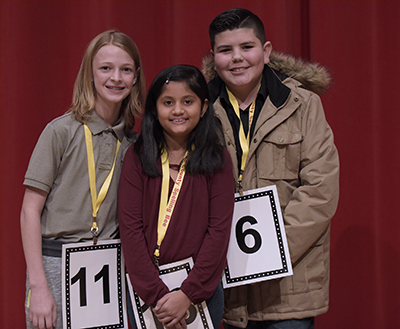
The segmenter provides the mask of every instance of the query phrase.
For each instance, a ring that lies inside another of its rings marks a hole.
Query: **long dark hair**
[[[145,107],[140,136],[134,147],[135,151],[142,163],[143,169],[145,173],[152,177],[161,176],[161,172],[157,164],[157,160],[160,156],[162,149],[167,147],[162,127],[157,118],[157,101],[164,89],[167,81],[183,82],[200,98],[202,107],[209,98],[208,88],[204,77],[200,71],[195,67],[190,65],[176,65],[164,69],[153,81],[148,91]],[[187,147],[189,152],[186,167],[187,172],[193,174],[211,174],[223,168],[225,159],[221,127],[215,116],[211,104],[195,128],[190,134],[188,138]]]

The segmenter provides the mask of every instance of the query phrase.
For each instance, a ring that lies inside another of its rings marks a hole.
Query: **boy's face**
[[[219,76],[233,93],[240,91],[246,91],[251,92],[253,88],[258,88],[261,81],[264,64],[269,64],[269,56],[272,49],[272,45],[268,40],[263,46],[260,40],[255,36],[253,28],[240,28],[232,31],[228,30],[220,33],[215,36],[215,43],[213,51],[215,65],[214,68]]]

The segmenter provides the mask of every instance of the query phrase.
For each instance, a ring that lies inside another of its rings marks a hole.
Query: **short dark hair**
[[[157,166],[157,160],[160,156],[163,149],[167,147],[162,127],[158,120],[157,111],[157,101],[165,88],[166,84],[172,81],[186,83],[189,88],[200,98],[202,107],[209,98],[208,88],[206,81],[200,70],[193,66],[189,65],[176,65],[167,68],[158,74],[152,83],[148,91],[142,123],[141,133],[135,145],[135,151],[141,161],[144,172],[153,177],[160,176],[161,172]],[[190,133],[187,144],[188,158],[186,165],[186,172],[193,174],[211,174],[223,168],[225,160],[221,126],[218,124],[210,103],[209,107],[200,120],[194,130]]]
[[[213,19],[209,26],[209,34],[211,45],[211,49],[214,49],[215,41],[215,36],[220,33],[230,30],[230,31],[241,28],[249,28],[253,29],[255,36],[261,41],[262,46],[266,41],[266,37],[263,23],[258,16],[254,14],[250,11],[246,9],[238,8],[234,8],[226,11],[220,14]]]

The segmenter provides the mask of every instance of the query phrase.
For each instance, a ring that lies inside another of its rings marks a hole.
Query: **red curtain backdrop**
[[[39,135],[47,122],[65,112],[70,105],[73,85],[85,47],[94,36],[107,29],[116,28],[130,35],[140,49],[148,85],[159,71],[172,64],[185,63],[200,66],[202,57],[209,52],[208,26],[214,16],[231,7],[245,7],[258,14],[265,24],[267,35],[275,49],[321,63],[329,68],[335,83],[322,98],[328,120],[333,129],[341,161],[341,194],[338,211],[332,222],[331,271],[331,300],[329,312],[317,318],[316,328],[400,328],[400,242],[399,188],[400,184],[400,82],[400,1],[307,1],[303,0],[261,1],[250,0],[208,1],[139,1],[16,1],[0,2],[0,211],[0,328],[24,328],[24,301],[25,265],[20,236],[19,214],[24,190],[22,182],[31,153]]]

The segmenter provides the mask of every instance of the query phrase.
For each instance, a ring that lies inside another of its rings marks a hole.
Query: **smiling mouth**
[[[120,91],[126,88],[123,87],[120,87],[106,86],[106,88],[111,90]]]
[[[169,120],[175,123],[182,123],[188,120],[186,119],[171,119],[173,120]]]
[[[248,67],[244,67],[240,68],[235,68],[229,70],[232,72],[241,72],[246,70],[247,68]]]

